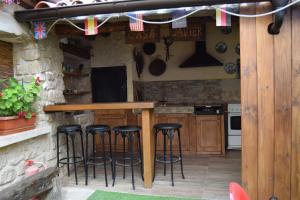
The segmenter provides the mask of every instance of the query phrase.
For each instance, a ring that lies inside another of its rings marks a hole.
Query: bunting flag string
[[[223,9],[217,9],[216,12],[216,26],[231,26],[231,15],[228,14],[223,11],[227,11],[229,9],[225,6],[223,7],[221,8]]]
[[[96,17],[94,16],[89,16],[85,21],[85,35],[94,35],[98,34],[98,30],[97,25],[98,22]]]
[[[173,29],[180,28],[186,28],[187,26],[187,19],[185,18],[181,18],[183,19],[177,20],[172,22],[172,27]],[[174,11],[172,14],[172,19],[176,19],[186,15],[186,11],[184,10],[176,10],[178,11]]]
[[[142,21],[143,19],[143,15],[141,14],[131,14],[129,15],[133,17],[129,19],[129,24],[131,32],[132,31],[144,31],[144,26]]]
[[[38,21],[34,21],[36,22],[33,22],[34,30],[34,38],[38,40],[43,39],[47,37],[46,29],[46,25],[45,22]]]

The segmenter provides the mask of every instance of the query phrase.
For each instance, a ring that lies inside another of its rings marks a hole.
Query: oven
[[[227,137],[228,144],[227,149],[240,149],[241,147],[241,108],[240,104],[228,104],[228,139]]]

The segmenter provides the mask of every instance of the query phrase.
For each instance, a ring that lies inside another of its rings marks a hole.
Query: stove
[[[223,105],[195,105],[194,108],[194,114],[199,115],[220,115],[224,113]]]

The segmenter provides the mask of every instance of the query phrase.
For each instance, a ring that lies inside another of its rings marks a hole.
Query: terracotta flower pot
[[[31,119],[27,119],[18,117],[18,116],[0,117],[0,135],[6,135],[24,131],[33,129],[35,128],[36,116],[37,115],[33,115]]]

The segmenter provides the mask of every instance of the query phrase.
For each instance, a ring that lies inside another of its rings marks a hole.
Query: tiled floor
[[[163,176],[163,165],[158,164],[157,169],[157,175],[152,189],[144,189],[140,175],[140,171],[138,167],[135,169],[136,175],[136,190],[132,191],[131,178],[131,174],[128,168],[127,170],[126,179],[123,181],[121,167],[119,167],[115,186],[111,188],[111,174],[109,174],[109,187],[105,187],[103,167],[98,167],[96,180],[92,178],[92,169],[90,169],[89,180],[89,185],[85,186],[83,170],[81,168],[79,175],[79,183],[77,187],[75,183],[74,173],[69,177],[63,177],[63,191],[65,199],[70,199],[74,200],[78,199],[83,200],[91,194],[95,189],[119,192],[127,192],[139,194],[166,196],[189,197],[197,199],[222,200],[228,199],[228,185],[230,181],[240,182],[241,162],[241,156],[240,151],[231,151],[227,153],[226,157],[212,156],[184,156],[184,167],[185,179],[181,178],[179,163],[174,165],[174,170],[175,187],[171,187],[170,174],[170,169],[167,167],[167,176]]]

